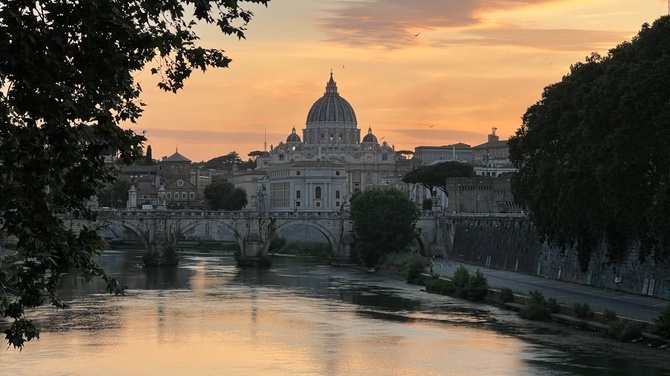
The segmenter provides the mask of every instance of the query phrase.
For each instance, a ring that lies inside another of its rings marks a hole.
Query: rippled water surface
[[[554,347],[524,341],[496,323],[496,317],[512,314],[487,306],[424,293],[416,286],[354,269],[334,268],[316,260],[276,256],[270,269],[238,269],[230,254],[182,254],[179,267],[142,269],[139,262],[142,253],[133,251],[108,251],[101,257],[101,263],[109,273],[128,285],[127,296],[107,296],[100,281],[86,284],[73,276],[64,282],[61,296],[72,304],[68,310],[41,309],[33,315],[43,329],[40,341],[31,341],[21,353],[13,349],[0,350],[1,375],[634,375],[665,375],[663,371],[629,361],[576,355]]]

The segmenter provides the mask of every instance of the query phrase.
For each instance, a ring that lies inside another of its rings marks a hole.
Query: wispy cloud
[[[533,5],[565,2],[567,0],[499,0],[495,1],[473,0],[446,1],[426,0],[374,0],[372,1],[350,1],[333,11],[333,16],[320,20],[319,24],[327,35],[327,41],[341,44],[351,47],[387,49],[399,49],[420,44],[437,47],[468,44],[473,45],[506,45],[557,50],[583,50],[608,46],[630,36],[622,33],[591,30],[562,29],[542,30],[526,28],[521,25],[502,24],[498,25],[485,24],[482,14],[504,10],[512,10]],[[439,30],[452,36],[441,36],[434,39],[423,38],[431,32]]]

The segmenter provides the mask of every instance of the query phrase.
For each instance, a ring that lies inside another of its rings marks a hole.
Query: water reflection
[[[11,350],[2,352],[3,374],[58,375],[106,375],[135,374],[160,375],[292,375],[297,374],[330,375],[663,375],[665,371],[627,360],[577,355],[564,348],[521,340],[514,335],[514,329],[499,323],[497,318],[509,313],[444,297],[430,296],[404,283],[351,269],[332,268],[318,259],[275,258],[271,269],[238,269],[231,254],[184,254],[175,268],[141,268],[141,252],[107,252],[100,260],[107,271],[128,286],[128,296],[120,297],[105,295],[103,282],[87,284],[73,273],[64,280],[62,288],[73,308],[65,310],[40,309],[35,316],[44,329],[41,341],[29,344],[22,354]]]

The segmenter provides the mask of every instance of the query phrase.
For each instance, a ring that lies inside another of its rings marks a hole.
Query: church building
[[[404,159],[385,141],[380,144],[370,127],[362,138],[354,109],[338,92],[336,83],[331,72],[324,95],[315,101],[307,114],[306,125],[302,132],[302,137],[293,129],[285,140],[257,159],[257,169],[267,171],[266,176],[260,180],[258,190],[250,200],[262,211],[293,211],[297,210],[332,211],[340,210],[354,192],[376,187],[393,185],[406,190],[406,185],[401,179],[408,171],[408,164],[396,164],[398,159]]]

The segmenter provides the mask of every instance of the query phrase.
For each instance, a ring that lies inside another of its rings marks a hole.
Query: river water
[[[128,286],[126,296],[108,296],[101,281],[86,283],[74,274],[64,281],[61,296],[72,305],[67,310],[41,309],[31,314],[43,330],[39,341],[30,341],[22,352],[11,349],[0,349],[0,375],[410,375],[666,375],[670,373],[636,361],[592,355],[525,339],[518,334],[530,330],[511,312],[489,306],[421,292],[420,287],[355,269],[331,267],[316,259],[274,256],[271,269],[238,269],[232,255],[223,253],[183,254],[178,267],[143,269],[140,264],[141,251],[106,251],[99,261],[106,270]]]

